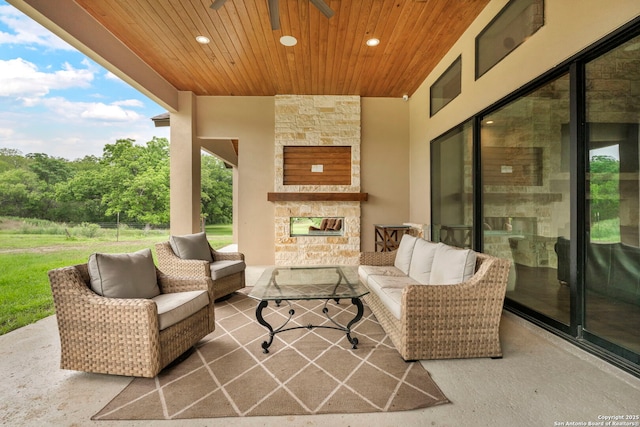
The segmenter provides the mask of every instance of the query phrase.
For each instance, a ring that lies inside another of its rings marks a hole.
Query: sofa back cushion
[[[430,278],[434,257],[439,244],[428,241],[424,239],[418,238],[415,244],[411,259],[409,271],[409,276],[413,279],[422,284],[430,284]]]
[[[394,266],[400,270],[405,274],[409,274],[411,259],[414,248],[417,238],[407,234],[404,234],[401,239],[396,255],[394,263]]]
[[[133,253],[111,254],[94,253],[89,257],[88,268],[92,290],[102,296],[113,298],[141,298],[150,299],[160,294],[155,267],[150,249],[146,249]]]
[[[470,249],[462,249],[439,243],[434,255],[432,268],[430,276],[429,283],[433,285],[441,285],[458,284],[464,282],[472,277],[475,272],[476,260],[476,253]]]
[[[213,262],[213,260],[205,232],[179,236],[170,236],[170,245],[174,253],[181,259],[189,259],[204,260],[209,262]]]

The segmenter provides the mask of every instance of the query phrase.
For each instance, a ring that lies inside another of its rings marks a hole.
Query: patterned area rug
[[[216,330],[200,342],[187,358],[163,371],[154,379],[136,378],[92,419],[97,420],[134,420],[212,418],[218,417],[377,412],[411,410],[449,402],[419,362],[407,363],[400,356],[366,305],[364,318],[357,323],[352,334],[359,339],[358,349],[352,349],[344,333],[336,330],[318,328],[287,331],[276,335],[269,354],[263,354],[261,344],[267,337],[267,330],[255,320],[256,301],[239,292],[231,298],[216,305]],[[301,325],[329,325],[329,321],[322,313],[323,301],[294,302],[295,314],[291,321]],[[345,324],[354,317],[355,307],[347,300],[339,304],[329,303],[329,314],[341,324]],[[274,328],[288,317],[289,306],[284,302],[280,308],[269,306],[262,314]]]

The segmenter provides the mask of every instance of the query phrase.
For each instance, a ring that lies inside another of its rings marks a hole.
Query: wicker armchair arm
[[[239,260],[244,261],[244,254],[239,252],[225,252],[217,251],[213,249],[211,249],[214,261],[227,260]]]
[[[397,253],[397,249],[396,251],[386,252],[360,252],[359,265],[382,266],[389,266],[394,264],[395,258]]]
[[[175,255],[168,242],[162,242],[155,245],[160,270],[165,274],[171,276],[202,277],[211,277],[210,264],[208,261],[200,260],[196,260],[182,259]]]
[[[175,275],[179,275],[191,277],[210,277],[210,264],[208,261],[198,260],[186,260],[176,257],[175,263],[173,268],[176,271],[170,271]]]
[[[156,305],[154,301],[146,299],[131,299],[109,298],[98,295],[89,288],[78,271],[75,267],[67,267],[48,272],[54,297],[56,301],[56,312],[60,320],[72,321],[76,328],[84,326],[91,328],[91,323],[97,323],[119,325],[130,320],[139,330],[148,332],[149,328],[158,329]],[[77,325],[73,320],[78,320]]]
[[[182,292],[198,290],[205,290],[213,294],[213,280],[209,277],[180,277],[167,275],[157,269],[158,283],[163,294],[168,293]]]

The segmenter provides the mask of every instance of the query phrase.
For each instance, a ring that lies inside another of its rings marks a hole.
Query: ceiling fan
[[[270,19],[272,30],[276,30],[280,29],[279,8],[279,0],[268,0]],[[323,14],[328,18],[330,18],[334,15],[334,11],[330,8],[324,0],[310,0],[311,3]],[[210,8],[216,10],[220,9],[224,4],[227,0],[214,0]]]

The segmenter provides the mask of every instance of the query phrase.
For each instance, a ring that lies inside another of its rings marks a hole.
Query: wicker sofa
[[[465,280],[437,280],[425,285],[428,277],[443,277],[435,271],[442,262],[436,257],[408,249],[408,242],[420,242],[416,247],[438,246],[456,256],[462,255],[463,250],[425,241],[405,234],[396,252],[365,252],[360,255],[359,278],[371,291],[364,299],[394,344],[404,360],[486,357],[496,358],[503,357],[499,337],[499,328],[510,265],[510,261],[467,250],[467,260],[472,262],[471,272],[467,267]],[[405,258],[399,263],[398,256]],[[451,248],[461,252],[450,252]],[[419,259],[421,254],[425,259]]]
[[[246,265],[244,261],[244,254],[237,252],[223,252],[214,250],[207,241],[204,232],[191,235],[179,236],[171,236],[170,241],[157,243],[155,246],[159,269],[169,275],[183,277],[199,277],[209,280],[214,291],[215,299],[220,299],[228,296],[234,292],[245,287],[245,273]],[[179,242],[182,238],[182,252]]]
[[[200,305],[191,308],[193,313],[169,313],[175,317],[169,321],[169,326],[162,328],[161,317],[158,312],[158,298],[117,298],[101,296],[92,290],[88,263],[50,270],[48,274],[55,306],[61,347],[60,368],[88,372],[143,377],[153,377],[215,328],[215,317],[213,301],[213,292],[210,281],[202,279],[169,277],[156,269],[157,284],[160,292],[159,299],[167,300],[175,296],[181,303],[188,303],[194,293],[198,295]],[[206,305],[201,308],[203,296],[206,292]]]

